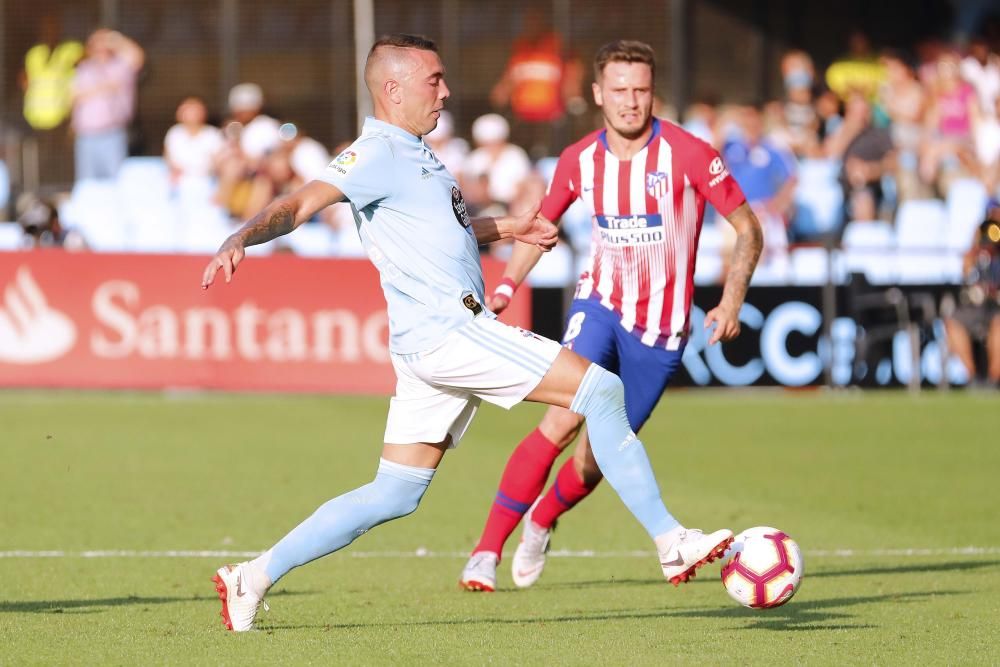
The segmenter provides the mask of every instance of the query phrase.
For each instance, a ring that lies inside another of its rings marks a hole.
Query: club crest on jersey
[[[650,172],[646,174],[646,189],[648,194],[652,197],[658,199],[665,197],[669,191],[667,174],[663,172]]]
[[[463,197],[458,187],[453,186],[451,191],[452,197],[452,203],[453,211],[457,220],[463,227],[468,228],[471,224],[471,220]]]

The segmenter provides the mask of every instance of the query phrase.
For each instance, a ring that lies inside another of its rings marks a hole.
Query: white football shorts
[[[428,351],[412,354],[390,354],[397,378],[396,392],[390,403],[384,442],[391,444],[436,443],[451,435],[451,447],[456,447],[473,418],[482,399],[507,410],[520,402],[540,383],[562,348],[559,343],[488,317],[478,317],[449,333],[442,344]]]

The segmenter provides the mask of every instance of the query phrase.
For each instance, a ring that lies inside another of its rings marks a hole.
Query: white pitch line
[[[256,557],[261,551],[205,550],[97,550],[75,551],[53,550],[34,551],[30,550],[0,551],[0,558],[23,558],[27,559],[50,558],[215,558],[219,559],[236,558],[243,559]],[[850,558],[867,557],[979,556],[1000,554],[1000,547],[979,547],[969,546],[942,548],[854,549],[806,550],[803,555],[810,557]],[[461,551],[431,551],[423,547],[408,551],[350,551],[344,554],[354,558],[467,558],[468,552]],[[635,550],[631,551],[553,550],[547,555],[562,558],[653,558],[656,554],[652,551]]]

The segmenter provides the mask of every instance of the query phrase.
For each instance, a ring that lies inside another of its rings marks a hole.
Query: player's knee
[[[593,414],[602,414],[619,409],[624,409],[624,385],[618,376],[595,364],[591,364],[579,388],[570,409],[589,418]]]
[[[422,485],[410,483],[380,475],[376,480],[379,492],[377,498],[372,500],[373,509],[379,516],[375,519],[380,523],[412,514],[416,510],[427,487]]]
[[[595,390],[600,400],[609,404],[624,403],[624,385],[619,376],[600,367],[594,367],[600,370],[595,379],[597,382]]]

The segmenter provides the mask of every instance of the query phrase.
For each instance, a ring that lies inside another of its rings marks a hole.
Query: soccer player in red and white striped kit
[[[739,312],[763,244],[761,227],[717,150],[672,123],[652,116],[655,58],[652,48],[641,42],[620,40],[603,46],[595,56],[594,98],[604,115],[604,127],[563,150],[541,210],[543,217],[556,221],[578,197],[592,212],[593,228],[590,267],[581,275],[567,321],[562,344],[620,376],[625,386],[626,412],[634,433],[640,431],[679,365],[689,333],[689,313],[694,290],[695,261],[706,201],[736,228],[737,241],[720,303],[706,314],[705,327],[715,326],[709,344],[731,340],[740,333]],[[496,589],[496,570],[504,543],[527,512],[524,532],[511,566],[514,583],[522,588],[536,583],[544,566],[551,528],[557,518],[590,494],[602,478],[585,432],[545,496],[540,496],[556,458],[575,439],[583,424],[583,416],[562,408],[550,407],[538,427],[524,438],[509,458],[481,537],[463,571],[460,583],[466,590],[491,591]],[[494,312],[501,312],[542,253],[519,242],[489,305]],[[694,567],[670,581],[680,584],[694,574]],[[697,532],[678,526],[678,531]]]

